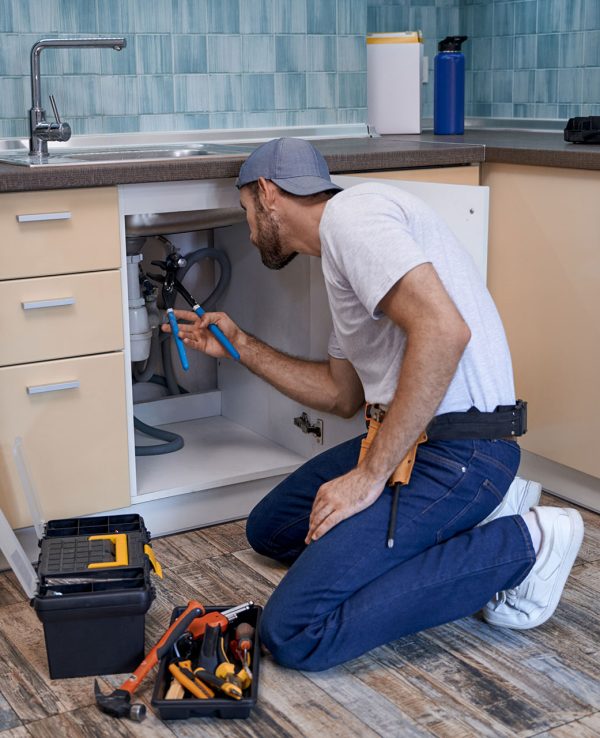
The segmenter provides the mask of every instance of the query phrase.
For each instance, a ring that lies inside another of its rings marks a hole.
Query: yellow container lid
[[[417,43],[423,43],[422,32],[420,31],[393,32],[387,33],[371,33],[367,34],[366,39],[367,44],[394,44]]]

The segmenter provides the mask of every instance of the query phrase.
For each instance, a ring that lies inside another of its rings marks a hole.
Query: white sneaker
[[[511,484],[502,502],[492,511],[489,516],[477,525],[481,526],[497,518],[513,515],[522,515],[533,507],[538,505],[542,489],[541,485],[537,482],[523,479],[517,476]]]
[[[535,507],[534,509],[542,535],[541,545],[535,564],[523,582],[516,587],[499,593],[483,608],[483,617],[489,624],[516,629],[529,629],[542,624],[552,616],[558,604],[567,579],[575,560],[583,539],[584,527],[580,514],[575,509],[550,507]]]

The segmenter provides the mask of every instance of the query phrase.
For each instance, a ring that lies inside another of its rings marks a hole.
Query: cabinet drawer
[[[29,474],[40,501],[43,515],[47,519],[87,514],[130,505],[126,418],[124,358],[122,352],[97,356],[0,368],[0,505],[14,528],[29,525],[31,521],[20,479],[14,462],[12,450],[15,437],[21,437]]]
[[[0,195],[0,279],[9,279],[117,268],[120,263],[120,246],[117,188],[80,189],[42,192],[10,193]]]
[[[14,364],[119,350],[123,349],[123,334],[120,271],[110,271],[0,282],[0,365]]]

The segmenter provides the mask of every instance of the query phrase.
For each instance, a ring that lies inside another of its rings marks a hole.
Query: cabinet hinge
[[[318,443],[323,444],[323,419],[318,419],[313,423],[306,412],[304,412],[299,416],[295,417],[293,420],[294,424],[304,433],[314,435]]]

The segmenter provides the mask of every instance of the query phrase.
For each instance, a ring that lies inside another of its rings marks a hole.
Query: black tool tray
[[[239,623],[248,622],[255,628],[254,642],[250,656],[250,666],[253,677],[251,684],[240,701],[225,697],[218,697],[204,700],[189,696],[179,700],[163,699],[170,685],[171,676],[167,668],[175,655],[172,650],[161,660],[151,702],[152,706],[157,710],[160,718],[164,720],[185,719],[195,717],[248,718],[257,701],[260,663],[260,647],[258,629],[262,607],[253,605],[248,611],[240,613],[239,617],[231,623],[227,633],[232,634]],[[228,609],[231,605],[206,607],[207,613]],[[184,611],[186,607],[178,607],[172,612],[171,623]]]
[[[37,568],[38,590],[31,603],[43,624],[50,676],[56,678],[121,673],[134,670],[144,657],[144,620],[155,594],[150,578],[152,552],[149,544],[150,536],[140,515],[114,515],[49,521],[46,525]],[[96,536],[105,536],[97,540],[92,539]]]

